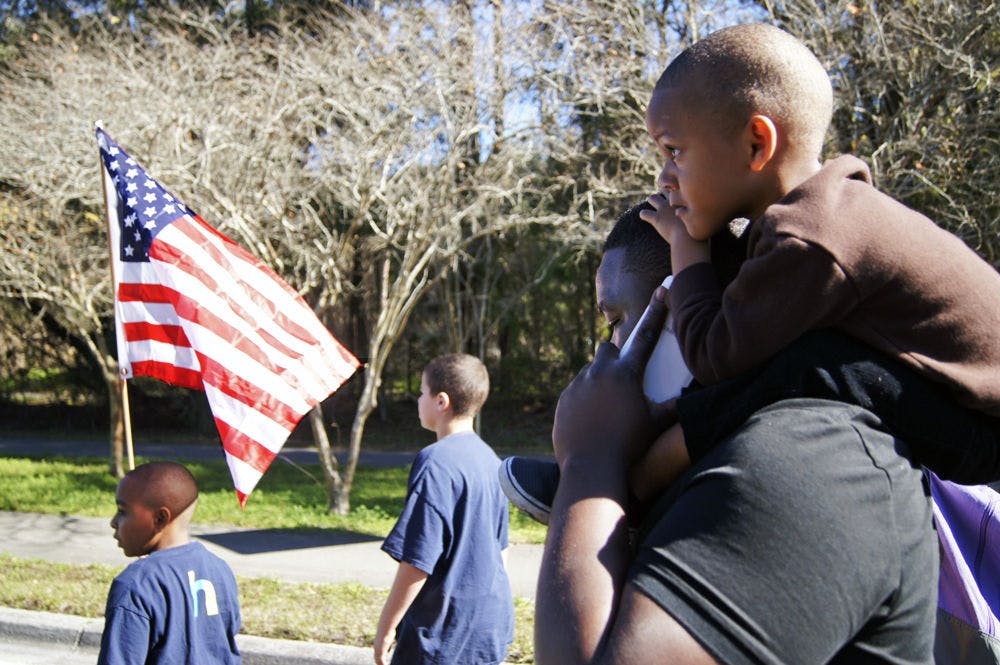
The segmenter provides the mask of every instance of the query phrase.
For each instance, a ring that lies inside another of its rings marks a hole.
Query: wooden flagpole
[[[123,412],[123,419],[124,431],[129,470],[133,470],[135,466],[130,416],[130,409],[127,382],[125,377],[120,378]]]
[[[130,413],[130,407],[125,369],[119,368],[120,392],[121,396],[123,425],[129,470],[133,470],[135,466]],[[111,274],[112,288],[112,297],[114,308],[117,309],[117,282],[114,267],[115,266],[111,214],[108,192],[106,170],[99,153],[99,169],[104,195],[106,218],[109,234],[109,269]],[[95,122],[95,128],[103,129],[100,122]],[[118,324],[116,315],[114,320],[116,328]],[[116,346],[118,337],[116,333]]]

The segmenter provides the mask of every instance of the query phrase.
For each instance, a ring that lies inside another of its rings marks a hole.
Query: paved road
[[[380,550],[380,539],[351,533],[323,530],[305,531],[289,529],[245,529],[194,524],[191,534],[228,562],[236,574],[259,577],[275,577],[295,582],[358,582],[367,586],[389,588],[396,571],[396,563]],[[0,512],[0,533],[7,534],[0,546],[0,552],[55,561],[124,565],[128,562],[111,536],[110,518],[101,518]],[[0,438],[0,458],[26,455],[105,456],[108,445],[106,441],[56,441],[21,438]],[[512,545],[509,554],[511,588],[517,596],[534,599],[542,549],[541,545]],[[143,444],[140,455],[161,459],[218,459],[222,454],[216,446]],[[413,453],[386,453],[363,451],[359,463],[368,466],[407,466],[413,459]],[[316,449],[286,448],[280,453],[295,463],[316,463]]]
[[[97,659],[103,623],[102,619],[88,619],[44,612],[36,612],[0,607],[0,665],[33,665],[38,664],[81,665],[85,663],[92,665]],[[263,638],[239,634],[236,639],[244,665],[373,665],[372,649],[323,643]]]
[[[381,539],[351,533],[326,530],[254,529],[194,524],[191,533],[214,552],[226,560],[237,574],[261,577],[269,576],[296,582],[356,582],[379,588],[389,588],[396,570],[396,563],[380,550]],[[0,546],[0,551],[23,557],[34,557],[57,561],[124,565],[128,562],[113,540],[108,518],[96,518],[0,512],[0,533],[7,534]],[[26,455],[106,456],[107,441],[58,441],[10,438],[0,440],[0,457]],[[509,552],[509,565],[512,589],[515,595],[533,600],[542,549],[541,545],[512,545]],[[140,455],[162,459],[215,459],[222,455],[217,447],[152,443],[143,445]],[[359,463],[368,466],[406,466],[413,460],[413,453],[363,451]],[[298,449],[285,447],[281,454],[296,463],[315,463],[318,455],[314,449]]]

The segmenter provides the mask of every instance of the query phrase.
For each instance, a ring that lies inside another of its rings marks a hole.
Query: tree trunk
[[[117,478],[121,478],[125,475],[123,450],[124,434],[124,416],[120,388],[120,381],[115,377],[105,376],[105,382],[108,392],[110,411],[110,445],[109,472]]]
[[[318,450],[319,459],[323,472],[328,501],[327,510],[332,513],[336,512],[335,498],[339,496],[342,487],[343,481],[339,471],[339,464],[331,449],[329,438],[325,426],[321,403],[317,405],[310,413],[310,422],[312,429],[314,441]]]
[[[380,380],[379,373],[373,372],[369,366],[366,370],[364,387],[357,406],[350,436],[349,449],[341,484],[337,491],[330,496],[331,512],[335,514],[344,515],[348,514],[350,510],[350,494],[360,453],[362,436],[367,419],[377,406],[377,393]]]

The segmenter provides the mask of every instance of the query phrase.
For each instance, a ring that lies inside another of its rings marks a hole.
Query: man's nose
[[[613,332],[610,341],[617,347],[621,349],[628,337],[628,335],[631,331],[632,326],[624,327],[626,326],[618,325]]]

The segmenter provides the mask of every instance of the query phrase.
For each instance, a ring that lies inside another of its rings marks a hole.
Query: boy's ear
[[[439,392],[435,397],[435,403],[439,410],[444,411],[450,408],[450,396],[445,392]]]
[[[750,167],[753,172],[761,172],[776,154],[778,142],[778,130],[772,119],[765,115],[755,114],[749,119],[748,130],[750,137],[751,150]]]
[[[167,526],[173,518],[170,509],[165,506],[161,506],[154,511],[153,518],[154,525],[157,530],[161,530]]]

